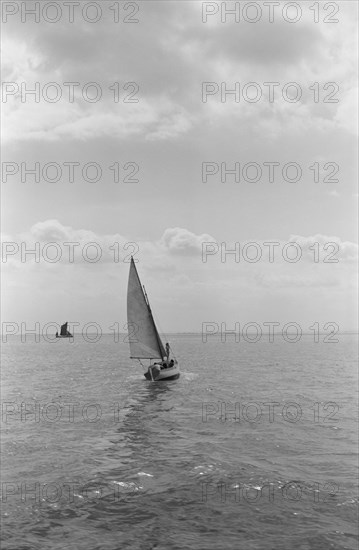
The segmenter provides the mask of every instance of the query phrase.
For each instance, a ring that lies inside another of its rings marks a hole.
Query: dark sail
[[[66,322],[65,324],[61,325],[60,336],[72,336],[72,335],[67,329],[67,327],[68,323]]]

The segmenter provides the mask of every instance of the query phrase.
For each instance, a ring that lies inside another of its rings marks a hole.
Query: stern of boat
[[[147,380],[152,381],[164,381],[175,380],[180,377],[180,373],[177,361],[174,366],[169,368],[164,368],[160,369],[157,365],[149,367],[148,371],[144,375]],[[152,370],[152,376],[150,375]]]

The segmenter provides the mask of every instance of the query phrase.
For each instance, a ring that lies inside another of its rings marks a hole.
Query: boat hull
[[[179,369],[177,365],[171,368],[161,369],[152,367],[152,377],[151,375],[150,368],[144,375],[146,380],[159,382],[160,381],[164,381],[175,380],[180,377],[180,373]]]

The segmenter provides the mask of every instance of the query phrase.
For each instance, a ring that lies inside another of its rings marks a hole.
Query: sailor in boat
[[[171,361],[165,360],[163,361],[161,365],[161,369],[172,368],[174,365],[174,361],[172,358]]]
[[[165,345],[166,349],[166,355],[168,361],[169,359],[170,351],[170,347],[168,341]]]

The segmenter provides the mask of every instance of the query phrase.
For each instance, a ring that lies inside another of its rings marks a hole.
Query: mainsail
[[[67,329],[68,323],[66,322],[65,324],[61,325],[60,335],[63,336],[72,336],[72,335]]]
[[[143,290],[133,258],[131,258],[128,286],[127,301],[127,313],[129,340],[131,358],[144,359],[164,359],[166,353],[157,330],[147,298]]]

